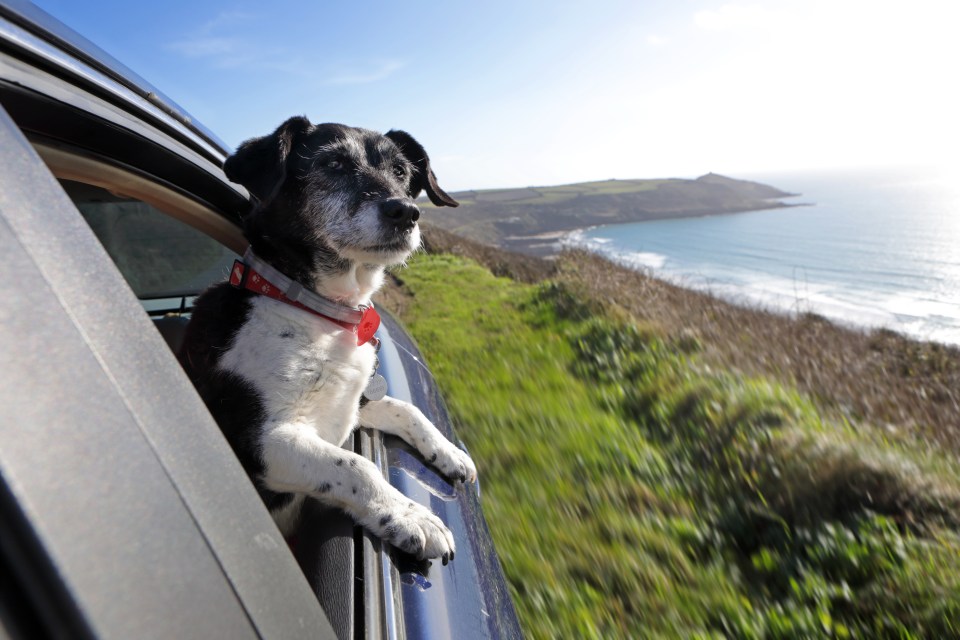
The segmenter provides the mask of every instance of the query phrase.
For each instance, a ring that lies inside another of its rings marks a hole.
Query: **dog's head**
[[[245,186],[257,204],[245,221],[245,231],[250,242],[269,236],[275,244],[314,260],[337,260],[374,265],[389,265],[401,262],[419,246],[420,235],[417,223],[420,212],[414,200],[423,190],[436,206],[455,206],[459,204],[439,187],[425,150],[412,136],[402,131],[391,131],[385,134],[338,124],[311,124],[305,117],[292,117],[271,134],[244,142],[224,163],[224,171],[229,179]],[[317,251],[334,254],[317,256]]]

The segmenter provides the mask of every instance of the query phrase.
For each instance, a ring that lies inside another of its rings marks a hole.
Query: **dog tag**
[[[363,393],[364,397],[371,401],[376,401],[380,400],[386,395],[387,389],[387,383],[384,377],[378,373],[376,373],[370,379],[366,388]]]
[[[364,307],[361,319],[357,327],[358,346],[362,345],[371,340],[379,326],[381,321],[380,317],[373,307]]]

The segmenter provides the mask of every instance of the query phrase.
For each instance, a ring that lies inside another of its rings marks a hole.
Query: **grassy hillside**
[[[953,456],[930,445],[919,430],[903,434],[856,418],[770,377],[717,366],[711,337],[694,330],[672,330],[610,302],[584,283],[589,270],[569,256],[550,268],[486,255],[497,271],[519,275],[519,280],[494,276],[486,267],[456,255],[416,256],[389,299],[423,349],[447,399],[460,436],[467,442],[482,474],[485,511],[529,638],[702,637],[957,637],[960,606],[960,470]]]
[[[424,201],[424,217],[432,224],[471,239],[491,245],[537,255],[552,254],[555,248],[543,237],[596,225],[743,211],[784,206],[774,199],[791,195],[766,185],[708,174],[697,179],[614,180],[557,186],[459,192],[452,195],[461,203],[457,209],[434,208]]]

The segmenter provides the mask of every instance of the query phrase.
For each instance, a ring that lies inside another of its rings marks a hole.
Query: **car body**
[[[227,275],[226,265],[246,247],[238,222],[249,206],[247,193],[222,175],[225,145],[137,75],[28,2],[0,0],[0,261],[5,292],[0,317],[0,633],[10,637],[199,638],[519,638],[517,618],[482,514],[476,485],[455,489],[398,440],[362,429],[345,445],[373,460],[396,488],[438,513],[457,538],[457,559],[446,567],[399,556],[341,514],[311,503],[292,553],[173,355],[194,298],[204,286]],[[443,402],[417,348],[393,318],[383,313],[381,363],[392,396],[414,402],[449,438],[453,435]]]

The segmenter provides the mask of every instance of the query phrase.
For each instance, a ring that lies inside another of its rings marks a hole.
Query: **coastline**
[[[748,284],[726,281],[721,277],[671,271],[666,267],[668,256],[650,252],[607,248],[607,242],[584,238],[585,234],[594,230],[619,225],[596,225],[566,233],[555,240],[554,254],[546,259],[556,260],[560,252],[567,250],[584,251],[649,278],[683,289],[712,297],[747,310],[756,310],[795,320],[805,317],[819,317],[847,330],[866,335],[878,331],[890,331],[910,340],[940,344],[950,347],[960,347],[960,331],[945,325],[934,331],[918,322],[925,316],[907,316],[884,309],[881,298],[874,307],[858,306],[839,298],[831,298],[810,290],[810,282],[795,280],[789,289],[782,287],[778,290]]]
[[[502,237],[500,248],[507,251],[553,260],[568,246],[563,240],[578,233],[582,233],[599,228],[676,219],[691,219],[733,215],[762,211],[811,206],[814,203],[788,203],[777,201],[771,201],[755,207],[732,210],[701,209],[666,213],[648,213],[635,217],[598,221],[594,224],[581,225],[547,230],[531,234],[515,234]],[[799,197],[796,193],[789,197]]]

